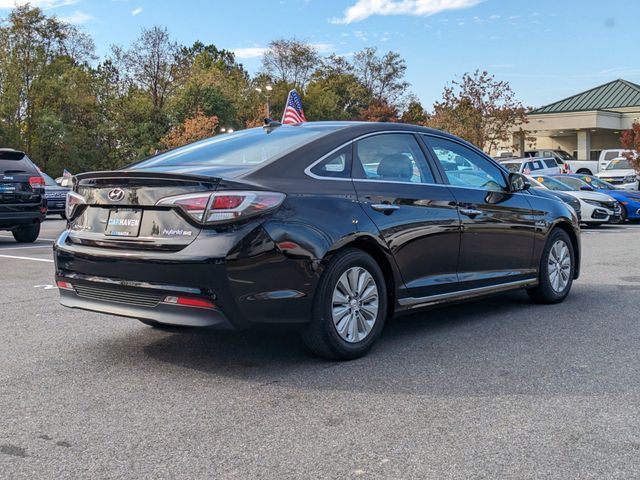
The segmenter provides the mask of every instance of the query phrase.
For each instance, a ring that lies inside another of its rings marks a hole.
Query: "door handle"
[[[482,214],[482,211],[476,209],[468,208],[462,208],[458,211],[464,215],[469,216],[467,217],[473,218],[477,216]]]
[[[400,206],[392,204],[384,203],[380,203],[382,204],[371,204],[371,208],[376,211],[383,212],[392,212],[399,209],[401,207]]]

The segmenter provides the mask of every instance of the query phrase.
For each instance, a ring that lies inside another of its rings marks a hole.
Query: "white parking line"
[[[53,259],[42,259],[30,257],[15,256],[9,255],[4,255],[0,254],[0,258],[6,258],[24,260],[36,261],[38,262],[53,263]]]
[[[57,240],[55,239],[39,237],[38,236],[38,240],[43,241],[55,242]],[[0,234],[0,237],[10,238],[14,238],[13,235]]]
[[[4,247],[0,247],[0,250],[10,250],[31,249],[39,249],[46,248],[51,249],[53,245],[46,244],[48,245],[27,246],[18,246]]]

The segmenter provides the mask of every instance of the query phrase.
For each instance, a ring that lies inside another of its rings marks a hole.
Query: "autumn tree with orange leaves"
[[[640,122],[636,121],[633,124],[631,129],[622,132],[620,140],[623,148],[630,150],[623,155],[629,159],[636,171],[640,173]]]
[[[219,121],[217,116],[207,116],[199,110],[195,115],[184,120],[184,122],[173,127],[169,131],[165,136],[161,138],[160,143],[167,148],[174,148],[206,138],[210,137],[215,134],[215,129],[218,125]]]

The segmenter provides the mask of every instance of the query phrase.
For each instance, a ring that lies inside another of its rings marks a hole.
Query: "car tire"
[[[619,224],[625,224],[628,219],[628,214],[625,206],[623,205],[621,205],[621,211]]]
[[[575,255],[572,243],[567,233],[561,229],[554,229],[548,238],[540,260],[539,275],[539,286],[527,290],[528,295],[534,302],[544,304],[553,304],[562,302],[570,292],[572,285],[575,269]]]
[[[315,296],[311,323],[301,332],[303,341],[312,353],[324,358],[335,360],[349,360],[359,358],[367,353],[382,332],[388,312],[388,301],[387,290],[383,273],[380,267],[372,257],[360,249],[348,248],[333,256],[322,275]]]
[[[36,241],[39,235],[40,231],[40,223],[34,223],[36,224],[25,225],[18,228],[12,231],[15,240],[19,243],[32,243]]]

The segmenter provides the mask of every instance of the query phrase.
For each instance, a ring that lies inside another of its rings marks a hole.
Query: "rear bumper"
[[[87,277],[83,278],[77,275],[56,275],[56,281],[68,283],[72,288],[59,288],[61,304],[68,307],[138,319],[150,320],[165,324],[198,327],[212,327],[222,329],[232,329],[233,326],[218,308],[206,308],[194,306],[186,306],[164,301],[167,297],[173,297],[185,294],[168,285],[156,285],[152,288],[134,288],[117,285],[106,279],[91,278]],[[207,298],[200,291],[200,295],[186,294],[187,298]]]
[[[262,228],[248,225],[246,231],[238,230],[233,232],[233,239],[214,232],[201,234],[193,243],[178,252],[134,251],[90,247],[67,242],[68,232],[63,233],[54,246],[56,282],[69,282],[71,289],[60,288],[61,304],[70,307],[169,324],[232,329],[245,329],[256,323],[302,323],[310,321],[314,288],[319,274],[312,260],[291,258],[281,252]],[[212,302],[216,308],[201,308],[171,304],[162,300],[166,297],[183,297]],[[147,301],[155,295],[155,299],[151,304]]]
[[[0,229],[8,229],[19,226],[42,222],[46,217],[46,208],[43,204],[36,206],[27,208],[23,207],[12,209],[5,207],[0,208]]]

